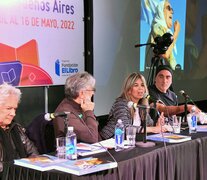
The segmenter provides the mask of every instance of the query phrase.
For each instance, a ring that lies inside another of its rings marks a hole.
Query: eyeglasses
[[[96,88],[91,88],[93,89],[87,89],[84,91],[91,91],[96,92]]]
[[[165,8],[169,11],[170,11],[174,12],[172,7],[169,5],[168,4]]]

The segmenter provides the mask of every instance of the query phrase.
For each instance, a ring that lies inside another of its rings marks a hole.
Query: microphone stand
[[[185,122],[187,122],[187,107],[188,97],[186,95],[185,100],[184,108],[185,114]]]
[[[68,129],[68,119],[67,114],[63,117],[64,121],[64,128],[65,136],[66,136]]]
[[[136,146],[143,147],[154,147],[155,145],[155,143],[153,142],[147,142],[147,137],[146,139],[147,133],[146,127],[147,129],[146,125],[147,126],[146,124],[148,123],[146,123],[147,119],[147,114],[149,117],[148,110],[151,108],[148,106],[143,106],[141,107],[144,114],[142,117],[143,123],[144,133],[143,142],[136,142]]]

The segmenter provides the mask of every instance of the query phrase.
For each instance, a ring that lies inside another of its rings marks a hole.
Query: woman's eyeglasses
[[[86,91],[91,91],[96,92],[96,88],[93,88],[89,89],[84,90]]]

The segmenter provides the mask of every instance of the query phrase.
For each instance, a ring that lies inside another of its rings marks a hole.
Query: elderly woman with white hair
[[[3,162],[13,161],[15,159],[23,158],[39,154],[36,147],[34,145],[32,141],[31,142],[25,133],[25,132],[24,128],[14,120],[18,106],[21,96],[21,92],[19,89],[12,86],[6,83],[0,85],[0,161]]]
[[[83,73],[78,73],[74,74],[67,78],[65,85],[65,97],[62,101],[58,106],[55,112],[71,112],[67,115],[67,119],[64,120],[64,117],[56,117],[53,121],[55,133],[55,137],[64,137],[66,134],[66,126],[74,126],[74,132],[76,133],[78,141],[90,143],[94,143],[99,141],[98,128],[98,123],[95,116],[93,111],[95,104],[90,100],[94,94],[95,90],[95,81],[94,77],[90,74],[86,72],[81,72]]]

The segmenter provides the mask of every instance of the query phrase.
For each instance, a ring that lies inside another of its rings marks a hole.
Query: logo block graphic
[[[48,73],[40,67],[39,66],[39,59],[38,48],[36,40],[33,39],[17,48],[12,47],[5,44],[0,43],[0,84],[4,83],[2,82],[7,82],[15,86],[43,85],[49,85],[53,84],[52,79]],[[59,73],[60,75],[60,71],[59,69]]]
[[[12,61],[14,62],[10,61],[12,62],[0,62],[0,84],[3,84],[1,83],[6,82],[14,86],[18,86],[20,81],[20,77],[22,69],[22,66],[20,62],[18,61]]]

